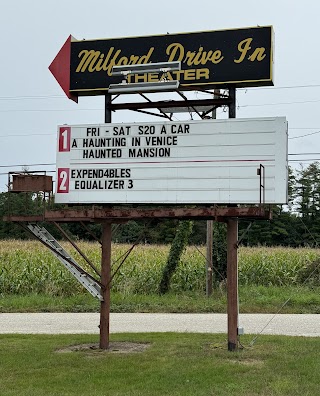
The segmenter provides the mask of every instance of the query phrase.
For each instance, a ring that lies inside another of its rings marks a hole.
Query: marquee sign
[[[183,90],[198,89],[207,89],[232,85],[239,87],[273,85],[273,28],[269,26],[229,30],[211,31],[150,36],[89,40],[77,40],[70,36],[52,63],[49,68],[69,98],[77,100],[78,96],[101,95],[106,93],[110,84],[116,84],[121,82],[121,77],[112,77],[111,72],[114,65],[130,65],[163,62],[181,61],[181,70],[169,73],[167,78],[180,81],[179,89]],[[130,82],[156,82],[159,78],[158,74],[130,75]]]
[[[82,125],[71,126],[67,125],[58,126],[56,203],[108,203],[113,204],[128,203],[213,204],[217,203],[222,204],[256,204],[260,202],[260,191],[261,180],[256,170],[263,166],[265,170],[265,203],[274,203],[281,204],[287,202],[287,123],[284,117],[270,118],[214,120],[180,122],[114,124]]]

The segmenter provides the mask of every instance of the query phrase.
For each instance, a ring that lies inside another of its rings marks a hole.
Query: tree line
[[[320,162],[314,162],[306,167],[301,166],[297,169],[289,168],[288,195],[288,205],[272,205],[273,218],[269,221],[254,221],[251,225],[248,221],[240,220],[239,225],[239,235],[245,232],[242,243],[248,246],[264,245],[269,246],[275,246],[279,245],[295,247],[304,246],[316,246],[320,240]],[[159,220],[155,219],[148,228],[145,221],[130,221],[114,229],[112,241],[120,243],[132,243],[140,236],[142,242],[153,244],[171,244],[175,237],[179,221],[175,220]],[[4,192],[0,195],[0,239],[14,238],[19,239],[29,238],[25,231],[17,225],[3,221],[3,217],[9,213],[22,215],[40,214],[42,209],[42,194],[20,193],[20,194]],[[206,244],[206,221],[194,221],[188,244]],[[77,223],[63,224],[64,229],[74,238],[86,240],[93,240],[92,233]],[[215,224],[214,233],[219,243],[224,234],[224,224]],[[91,224],[89,229],[99,238],[101,234],[100,224]],[[52,225],[49,225],[50,231],[58,237],[60,237]]]

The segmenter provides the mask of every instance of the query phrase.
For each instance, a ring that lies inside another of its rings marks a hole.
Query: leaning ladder
[[[28,223],[27,226],[28,230],[39,240],[45,245],[50,248],[54,256],[56,256],[58,259],[83,286],[95,297],[97,297],[100,301],[104,301],[101,292],[101,287],[97,281],[83,270],[79,265],[67,252],[47,230],[43,227],[30,223]]]

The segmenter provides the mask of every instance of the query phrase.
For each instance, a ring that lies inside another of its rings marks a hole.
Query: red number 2
[[[68,193],[69,191],[69,181],[70,169],[68,168],[58,168],[58,172],[57,189],[57,193]]]

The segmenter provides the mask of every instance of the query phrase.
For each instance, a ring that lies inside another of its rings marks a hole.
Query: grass
[[[280,395],[296,395],[313,396],[318,395],[320,379],[319,338],[261,336],[254,346],[232,354],[226,350],[225,335],[156,333],[150,334],[124,334],[112,335],[111,341],[150,343],[149,349],[141,353],[114,353],[99,351],[82,351],[66,353],[57,353],[57,349],[72,345],[97,342],[96,336],[80,335],[0,335],[0,387],[2,396],[25,396],[84,395],[97,396],[101,395],[124,396],[188,395],[245,396],[263,395],[267,396]],[[243,336],[243,344],[249,344],[249,336]]]
[[[178,313],[225,313],[227,306],[227,297],[225,291],[221,292],[216,290],[209,299],[202,293],[187,292],[175,294],[171,293],[161,296],[157,294],[133,294],[111,293],[111,312],[142,312],[159,313],[163,312]],[[274,313],[291,297],[289,301],[280,313],[311,313],[315,314],[320,313],[320,287],[311,289],[307,287],[276,287],[254,286],[241,286],[239,290],[241,313]],[[90,294],[86,293],[68,297],[60,296],[53,296],[42,294],[18,295],[0,295],[0,312],[99,312],[99,300],[93,298]]]
[[[117,354],[99,351],[83,351],[68,353],[57,353],[57,349],[72,345],[97,342],[97,336],[80,335],[0,335],[0,396],[87,395],[138,396],[169,395],[265,396],[282,395],[317,395],[320,379],[319,338],[260,336],[254,347],[250,347],[250,335],[240,337],[245,349],[234,354],[226,351],[226,335],[155,333],[151,334],[111,334],[111,341],[147,343],[151,346],[142,353]],[[216,289],[210,298],[205,298],[205,260],[196,248],[189,247],[183,256],[179,267],[173,278],[171,292],[163,297],[157,293],[162,269],[165,264],[169,248],[165,246],[139,246],[124,264],[115,280],[111,300],[111,312],[226,312],[226,290],[222,287]],[[36,242],[0,241],[0,312],[98,312],[100,303],[80,287],[49,252]],[[274,313],[290,298],[282,313],[320,313],[320,286],[312,284],[300,284],[299,274],[320,256],[320,251],[311,249],[255,248],[243,248],[239,250],[240,313]],[[81,247],[95,264],[99,263],[100,253],[97,245],[81,242]],[[114,245],[114,261],[125,252],[128,246]]]

